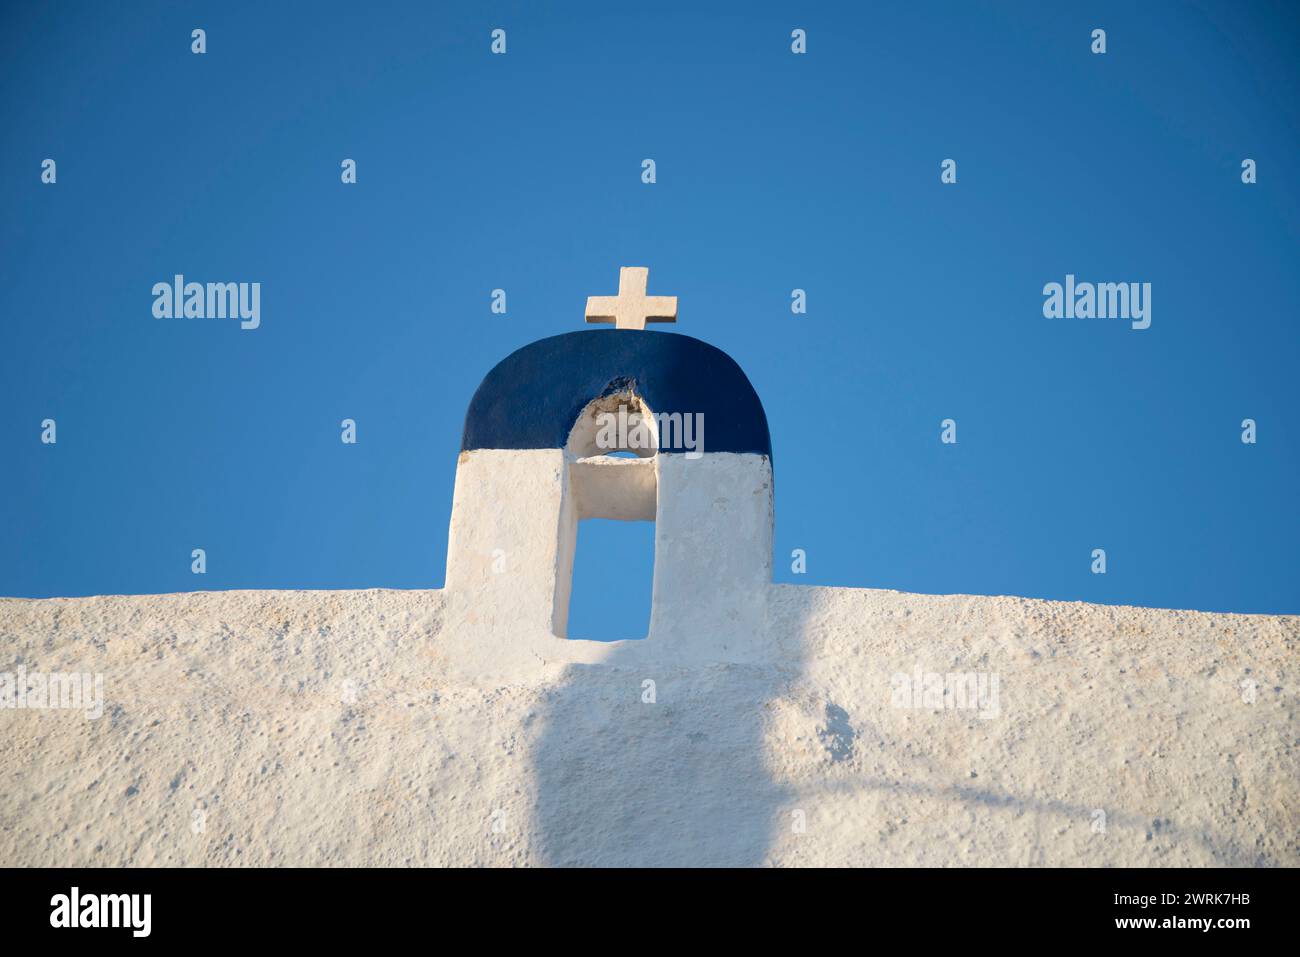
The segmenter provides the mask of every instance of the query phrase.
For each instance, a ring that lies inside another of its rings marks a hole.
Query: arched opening
[[[603,456],[649,458],[658,453],[658,436],[656,419],[642,398],[628,387],[590,401],[580,413],[570,431],[566,445],[566,453],[579,461]]]
[[[654,416],[639,395],[627,388],[593,400],[579,413],[566,444],[568,534],[562,536],[568,563],[562,559],[557,588],[557,612],[562,601],[564,612],[556,615],[558,636],[603,641],[643,638],[648,635],[653,592],[657,482],[655,463],[658,445]]]

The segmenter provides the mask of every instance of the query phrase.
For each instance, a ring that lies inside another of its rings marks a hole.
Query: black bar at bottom
[[[1100,941],[1228,947],[1292,939],[1295,928],[1293,871],[1264,869],[954,870],[543,871],[463,870],[58,869],[0,870],[0,918],[6,949],[20,942],[142,945],[275,943],[370,946],[396,935],[419,935],[433,945],[485,946],[516,938],[532,948],[577,943],[597,931],[611,934],[602,945],[616,948],[683,944],[683,925],[701,927],[701,940],[724,935],[810,934],[809,945],[832,934],[853,934],[863,946],[902,935],[918,946],[962,947],[1034,933],[1038,946]]]

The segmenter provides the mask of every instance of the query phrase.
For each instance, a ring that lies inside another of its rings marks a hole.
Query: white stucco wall
[[[0,669],[103,674],[103,716],[93,719],[72,710],[0,709],[0,862],[8,864],[526,864],[1300,865],[1294,674],[1300,619],[771,584],[772,475],[766,456],[724,453],[612,460],[557,450],[463,452],[457,467],[445,591],[227,592],[32,601],[0,598]],[[656,518],[656,559],[649,637],[605,644],[564,638],[577,521],[595,515],[642,518]],[[900,684],[967,674],[984,695],[950,708],[966,685],[900,695]]]
[[[507,677],[468,675],[460,639],[491,633],[442,591],[238,592],[0,602],[0,667],[99,672],[105,676],[105,713],[98,721],[65,711],[0,710],[0,860],[7,864],[783,864],[1300,865],[1294,675],[1300,620],[996,598],[909,595],[875,590],[763,585],[753,592],[744,615],[762,614],[761,632],[696,633],[702,648],[752,639],[772,651],[749,660],[682,661],[664,644],[578,642]],[[917,669],[999,675],[999,715],[897,706],[890,677]],[[646,680],[655,681],[655,702],[643,703]],[[1258,687],[1252,704],[1242,698],[1247,679]]]

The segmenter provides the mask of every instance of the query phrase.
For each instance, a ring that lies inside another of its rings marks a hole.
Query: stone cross
[[[677,296],[646,296],[649,267],[621,267],[618,296],[588,296],[585,316],[588,323],[615,323],[618,329],[643,330],[647,322],[676,322]]]

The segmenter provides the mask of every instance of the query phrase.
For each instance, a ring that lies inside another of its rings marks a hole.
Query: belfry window
[[[594,400],[579,414],[566,446],[570,524],[562,553],[567,552],[567,563],[562,557],[557,592],[557,635],[597,641],[647,637],[653,590],[657,480],[655,468],[657,441],[653,416],[640,398],[629,388]]]

